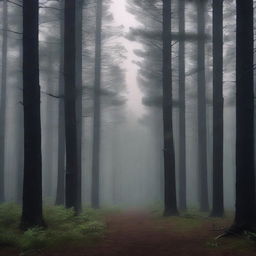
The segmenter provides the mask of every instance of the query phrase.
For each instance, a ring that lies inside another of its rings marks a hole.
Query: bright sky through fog
[[[136,76],[137,76],[137,66],[132,62],[138,58],[134,55],[133,50],[140,47],[139,43],[129,41],[125,39],[121,41],[123,42],[127,50],[127,59],[125,63],[126,71],[126,76],[128,95],[128,105],[130,109],[138,115],[141,116],[143,109],[143,107],[141,102],[142,96],[140,89],[138,88]],[[136,27],[137,23],[135,17],[126,10],[126,0],[113,0],[112,10],[114,17],[115,22],[119,25],[123,25],[126,33],[128,32],[130,27]]]
[[[114,15],[115,21],[120,24],[121,24],[125,27],[126,31],[126,33],[129,29],[129,27],[137,26],[135,25],[137,24],[136,20],[133,15],[127,12],[126,9],[126,1],[128,0],[113,0],[112,11]]]

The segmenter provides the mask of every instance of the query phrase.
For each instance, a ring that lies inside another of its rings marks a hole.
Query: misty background
[[[157,4],[149,9],[133,0],[104,0],[102,55],[102,70],[100,146],[100,202],[102,206],[112,206],[142,208],[162,202],[164,182],[162,133],[161,86],[161,41],[157,34],[161,29],[161,6]],[[53,204],[56,196],[57,173],[58,133],[58,109],[60,98],[59,90],[61,47],[60,30],[61,22],[60,5],[58,1],[40,1],[40,70],[42,133],[43,181],[43,194],[45,202]],[[20,201],[21,195],[23,161],[22,68],[22,11],[19,0],[8,1],[8,40],[5,142],[5,195],[7,201]],[[226,210],[233,210],[235,201],[235,36],[235,1],[224,1],[224,110],[224,201]],[[83,98],[82,139],[82,201],[84,205],[90,205],[91,195],[93,112],[93,79],[95,27],[95,1],[88,0],[83,9],[83,46],[83,83],[82,94]],[[189,207],[199,208],[199,196],[197,150],[197,103],[196,80],[197,73],[196,54],[196,41],[190,40],[185,42],[186,50],[186,138],[187,202]],[[207,132],[208,189],[210,202],[212,187],[212,49],[211,34],[212,15],[210,2],[207,4],[206,27],[207,34],[206,47]],[[179,170],[178,141],[179,132],[178,99],[178,67],[177,62],[178,44],[173,43],[173,89],[175,106],[173,112],[176,170]],[[186,33],[196,34],[196,10],[194,4],[186,4]],[[178,33],[177,0],[173,3],[173,31]],[[145,40],[143,35],[151,35],[150,40]],[[0,1],[0,20],[3,15]],[[2,54],[0,54],[0,63],[2,63]],[[1,33],[0,44],[2,44],[2,33]]]

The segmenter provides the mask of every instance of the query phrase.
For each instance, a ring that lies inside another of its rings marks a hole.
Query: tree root
[[[225,237],[241,237],[241,234],[234,232],[229,231],[231,230],[226,230],[225,232],[221,234],[214,238],[216,239],[213,240],[218,240]]]
[[[222,234],[216,237],[215,240],[216,240],[226,237],[239,237],[241,238],[245,233],[245,232],[249,231],[251,232],[251,230],[248,230],[250,229],[234,226],[232,226],[228,229]]]

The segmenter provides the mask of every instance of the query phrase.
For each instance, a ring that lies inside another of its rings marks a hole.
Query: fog
[[[133,4],[137,1],[115,0],[105,0],[102,19],[102,72],[100,97],[101,101],[100,106],[99,183],[100,207],[143,208],[163,204],[164,190],[163,133],[161,99],[162,91],[160,74],[162,67],[161,43],[157,36],[150,38],[150,43],[145,42],[145,37],[135,34],[136,30],[151,34],[161,32],[161,22],[155,18],[161,13],[161,4],[149,11]],[[59,103],[62,99],[59,90],[60,77],[62,73],[60,62],[61,58],[61,8],[58,1],[41,1],[40,16],[40,71],[41,105],[43,199],[45,204],[54,204],[57,190],[58,159]],[[8,2],[8,16],[7,81],[5,127],[4,182],[5,200],[21,202],[21,184],[23,168],[23,116],[22,87],[22,9],[17,5],[20,1]],[[234,209],[235,201],[235,61],[235,1],[224,1],[224,82],[223,86],[224,100],[224,204],[227,211]],[[95,2],[88,1],[83,6],[82,85],[82,197],[83,206],[91,206],[93,128],[93,90],[95,55]],[[186,88],[186,146],[187,202],[189,208],[199,208],[199,192],[198,161],[197,92],[196,88],[197,68],[196,57],[197,41],[189,40],[185,42]],[[212,157],[213,135],[212,94],[212,20],[211,3],[207,3],[206,12],[205,69],[206,74],[207,148],[208,186],[210,206],[212,199]],[[178,63],[178,41],[173,42],[173,96],[174,100],[173,117],[177,192],[179,189],[179,144]],[[192,3],[186,3],[186,33],[196,34],[196,6]],[[172,28],[174,33],[178,33],[177,1],[173,1],[174,5]],[[1,0],[0,5],[0,20],[3,16]],[[3,33],[1,33],[0,45],[2,45]],[[1,52],[0,59],[1,64],[3,55]]]

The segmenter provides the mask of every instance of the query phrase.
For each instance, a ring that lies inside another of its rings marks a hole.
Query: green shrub
[[[18,225],[21,214],[21,208],[17,205],[13,203],[4,203],[0,205],[0,227],[13,227]]]
[[[101,221],[103,218],[107,213],[105,210],[96,210],[91,208],[87,208],[87,209],[75,218],[76,223],[78,223],[78,224],[92,221],[97,220]]]
[[[67,209],[62,206],[58,206],[46,207],[44,210],[44,217],[47,225],[47,229],[43,229],[39,227],[32,228],[23,233],[18,229],[21,213],[21,208],[14,204],[2,204],[0,207],[0,247],[6,247],[19,248],[23,255],[29,255],[36,253],[42,249],[61,244],[73,242],[75,243],[83,241],[90,241],[90,237],[100,236],[104,231],[105,227],[103,220],[104,213],[102,211],[87,209],[80,215],[76,216],[72,209]]]
[[[63,232],[64,231],[56,230],[48,231],[48,235],[50,238],[49,242],[49,246],[55,245],[62,244],[66,242],[70,243],[73,242],[77,242],[81,241],[86,238],[85,237],[80,231],[78,227],[73,227],[75,228],[69,229],[67,230]]]
[[[61,225],[66,222],[72,221],[74,218],[75,214],[73,208],[67,209],[63,206],[55,206],[53,207],[46,207],[44,210],[44,217],[46,222],[48,226],[53,226],[53,227]]]
[[[1,230],[0,233],[0,247],[15,247],[15,248],[20,246],[19,236],[18,234],[11,231],[7,231]]]
[[[207,242],[207,247],[212,248],[216,248],[220,247],[219,243],[215,241],[211,241]]]
[[[23,250],[35,250],[47,247],[49,239],[49,238],[46,231],[39,227],[35,227],[35,228],[28,229],[22,236],[20,241],[20,245]]]
[[[81,232],[86,235],[91,234],[102,234],[105,228],[105,226],[102,222],[96,221],[90,221],[90,222],[82,224],[79,227]]]

